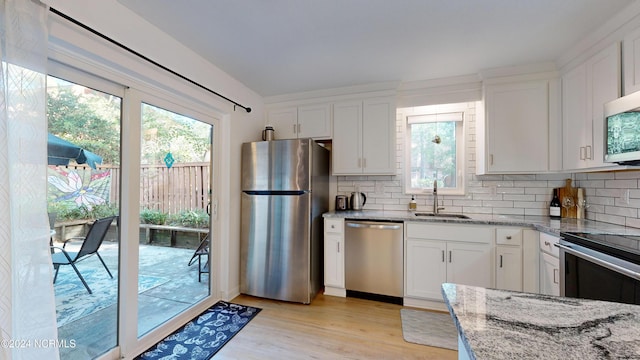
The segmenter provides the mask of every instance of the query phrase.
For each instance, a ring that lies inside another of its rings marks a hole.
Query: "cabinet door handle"
[[[298,135],[301,131],[301,124],[297,124],[297,129]]]
[[[550,243],[547,241],[545,241],[544,244],[546,246],[550,246]]]
[[[500,255],[499,267],[502,268],[503,266],[503,255]]]
[[[493,165],[493,154],[490,154],[489,157],[489,165]]]
[[[293,133],[296,134],[296,124],[293,124]]]
[[[586,160],[586,148],[584,147],[580,147],[580,160]]]
[[[337,244],[337,253],[340,253],[340,243],[339,242],[335,243]]]
[[[445,252],[446,251],[442,250],[442,262],[445,262]]]
[[[452,261],[452,251],[449,251],[449,263],[453,262]]]
[[[586,146],[586,159],[588,159],[592,160],[592,149],[591,145],[587,145],[589,146]]]
[[[559,284],[559,269],[554,268],[553,276],[553,280],[554,284]]]

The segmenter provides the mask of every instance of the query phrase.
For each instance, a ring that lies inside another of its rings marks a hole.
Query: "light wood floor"
[[[343,298],[321,295],[317,296],[310,305],[297,304],[263,299],[242,295],[232,300],[232,302],[261,308],[261,312],[241,331],[222,348],[213,359],[457,359],[457,351],[419,345],[405,342],[402,335],[400,312],[402,306],[352,298]]]

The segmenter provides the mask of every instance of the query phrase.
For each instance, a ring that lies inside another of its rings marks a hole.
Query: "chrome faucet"
[[[437,186],[437,180],[434,180],[433,187],[433,213],[434,215],[438,214],[439,210],[444,210],[444,207],[438,207],[438,203]]]

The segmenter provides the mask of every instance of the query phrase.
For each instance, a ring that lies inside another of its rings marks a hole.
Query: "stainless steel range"
[[[640,235],[629,235],[578,233],[561,233],[561,239],[558,245],[560,249],[560,291],[562,296],[592,299],[619,302],[640,305]]]

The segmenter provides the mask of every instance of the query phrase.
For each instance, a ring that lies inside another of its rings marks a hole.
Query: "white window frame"
[[[426,121],[441,121],[453,113],[460,113],[463,115],[456,126],[456,159],[457,187],[453,188],[438,187],[438,194],[447,195],[464,195],[465,191],[465,164],[466,120],[468,107],[468,103],[455,103],[453,104],[442,104],[400,109],[402,116],[405,136],[404,137],[404,167],[403,171],[404,181],[404,190],[405,194],[414,195],[429,193],[433,193],[433,187],[425,188],[414,188],[411,184],[411,135],[410,124],[418,122],[420,117],[431,118]]]

